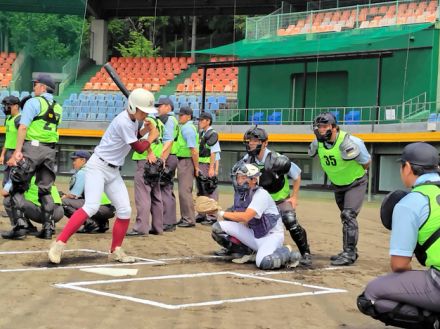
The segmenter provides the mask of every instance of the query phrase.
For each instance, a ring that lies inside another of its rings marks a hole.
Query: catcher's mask
[[[246,148],[246,150],[249,156],[257,156],[260,152],[262,148],[262,143],[266,142],[268,139],[268,135],[266,131],[262,128],[256,126],[252,128],[251,128],[245,132],[243,139],[243,143],[245,144]],[[258,139],[260,143],[253,149],[252,150],[249,144],[250,140],[253,139]]]
[[[391,192],[383,199],[380,210],[380,217],[383,225],[386,229],[391,230],[392,228],[392,217],[394,208],[399,201],[408,194],[408,192],[401,190],[397,190],[392,192]]]
[[[13,187],[14,191],[19,192],[21,193],[26,191],[28,189],[29,185],[29,172],[30,168],[29,163],[24,160],[22,160],[16,164],[18,165],[11,168],[9,176],[13,185]]]
[[[252,164],[247,164],[243,162],[239,162],[233,167],[232,174],[232,179],[235,190],[239,193],[244,193],[250,190],[249,183],[250,179],[257,178],[257,183],[258,185],[258,180],[261,175],[261,173],[259,169],[256,165]],[[239,175],[246,176],[246,179],[240,183],[239,183],[237,178]]]
[[[330,140],[332,135],[332,129],[327,129],[323,135],[319,131],[319,125],[322,124],[326,124],[324,125],[331,124],[332,128],[336,127],[336,119],[334,115],[330,112],[323,112],[316,117],[313,123],[313,130],[316,137],[319,142],[325,142]]]
[[[144,176],[143,174],[145,184],[151,184],[158,183],[160,180],[161,175],[163,172],[164,168],[163,164],[163,160],[159,157],[156,162],[152,163],[151,163],[147,161],[144,166]]]

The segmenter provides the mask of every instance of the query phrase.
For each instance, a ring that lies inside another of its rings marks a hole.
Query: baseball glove
[[[215,213],[221,209],[216,200],[210,198],[205,196],[200,196],[196,198],[195,203],[195,210],[200,214],[208,214]]]

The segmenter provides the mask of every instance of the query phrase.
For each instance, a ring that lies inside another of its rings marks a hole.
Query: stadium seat
[[[264,122],[264,112],[256,112],[249,114],[248,122],[249,120],[251,124],[263,124]]]
[[[344,123],[347,124],[358,124],[360,123],[361,115],[361,111],[359,110],[352,110],[345,114],[344,119]]]
[[[272,112],[268,117],[268,124],[281,124],[282,118],[282,113],[280,112]]]

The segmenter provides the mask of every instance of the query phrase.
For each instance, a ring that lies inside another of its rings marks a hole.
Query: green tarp
[[[362,45],[367,45],[371,43],[383,41],[400,36],[417,32],[431,27],[433,23],[418,24],[398,25],[387,27],[347,30],[342,32],[324,33],[304,34],[292,36],[275,37],[257,40],[257,41],[243,40],[223,46],[214,48],[196,51],[196,53],[204,54],[227,55],[237,56],[241,58],[274,57],[300,56],[310,54],[346,52],[350,47]]]

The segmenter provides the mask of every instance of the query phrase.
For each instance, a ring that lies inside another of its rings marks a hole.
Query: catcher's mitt
[[[216,200],[210,198],[205,196],[200,196],[196,198],[195,203],[195,209],[199,214],[203,214],[214,213],[220,210],[221,210],[221,208],[218,204]]]

